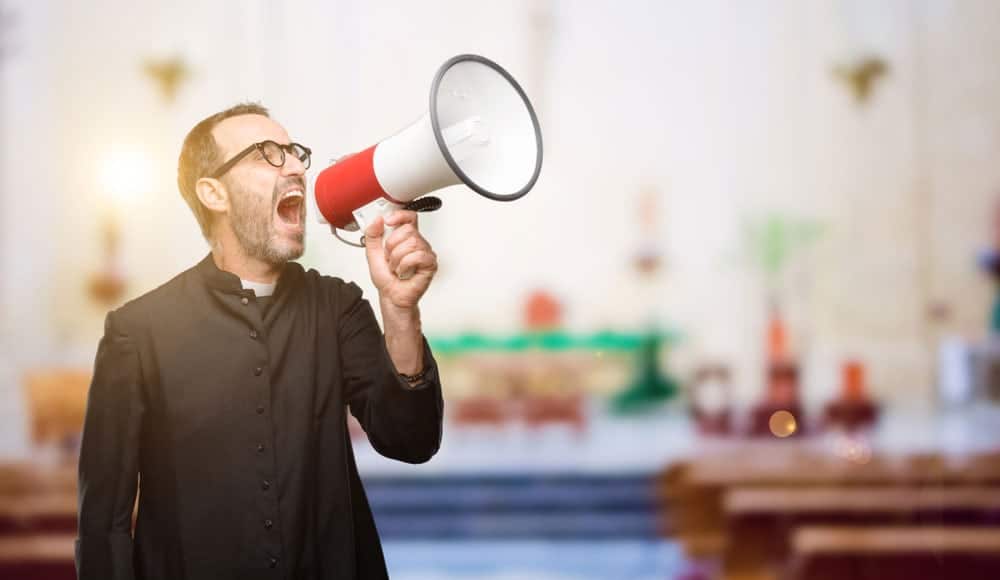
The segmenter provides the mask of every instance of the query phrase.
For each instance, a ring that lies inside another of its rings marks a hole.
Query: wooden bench
[[[77,487],[77,467],[75,463],[51,467],[45,467],[27,462],[13,462],[9,463],[0,463],[0,494],[7,495],[50,492],[57,493],[65,492],[76,493]]]
[[[727,524],[724,569],[733,573],[777,568],[790,552],[789,537],[798,526],[813,524],[883,525],[894,524],[1000,526],[1000,487],[880,487],[777,487],[771,488],[739,487],[726,491],[723,502]]]
[[[77,497],[75,493],[48,493],[34,494],[0,495],[0,536],[31,533],[75,532],[77,525]]]
[[[76,534],[61,534],[59,535],[33,535],[4,537],[0,538],[0,578],[7,580],[75,580],[76,576],[74,558]]]
[[[837,487],[826,486],[805,488],[765,487],[737,487],[727,491],[724,498],[724,508],[728,515],[787,514],[825,512],[831,511],[841,513],[903,512],[908,513],[924,510],[1000,510],[1000,487],[935,487]]]
[[[692,558],[718,561],[744,540],[733,536],[730,523],[734,516],[727,512],[727,491],[734,489],[826,489],[801,501],[825,501],[825,497],[853,489],[861,491],[853,509],[863,511],[864,495],[872,489],[905,487],[920,490],[957,487],[967,488],[1000,486],[1000,454],[973,456],[958,460],[934,453],[891,456],[867,453],[840,456],[813,441],[741,441],[735,443],[706,445],[695,453],[695,459],[672,466],[661,476],[658,493],[672,517],[672,533]],[[942,522],[932,517],[940,513],[930,506],[924,511],[902,507],[893,514],[883,510],[872,517],[861,514],[840,514],[835,521],[849,524],[852,520],[876,524],[912,523],[915,517],[928,516],[917,521]],[[963,523],[961,510],[947,508],[944,513],[957,524]],[[993,509],[989,506],[979,505],[967,513],[971,519],[983,519],[983,509]],[[782,517],[808,521],[812,515],[806,512]],[[788,552],[788,532],[778,542],[784,553]],[[742,501],[763,501],[747,496],[729,507],[736,510]],[[933,503],[945,500],[924,495],[919,501]],[[824,522],[822,513],[813,512],[820,522]]]
[[[808,526],[796,530],[791,538],[794,553],[787,577],[794,580],[838,580],[860,578],[888,580],[975,579],[1000,578],[1000,529],[975,527],[903,527],[897,526],[875,527],[850,527]]]

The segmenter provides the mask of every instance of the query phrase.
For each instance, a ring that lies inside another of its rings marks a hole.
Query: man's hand
[[[437,258],[426,239],[419,233],[416,212],[404,210],[396,210],[384,219],[378,216],[366,229],[364,239],[371,278],[378,291],[383,307],[389,306],[403,310],[415,309],[419,300],[426,291],[437,269]],[[395,228],[382,246],[386,225]]]

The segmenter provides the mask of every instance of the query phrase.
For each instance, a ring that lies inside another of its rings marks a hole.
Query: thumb
[[[364,241],[366,256],[373,279],[376,282],[380,279],[390,274],[384,250],[383,239],[385,230],[383,217],[378,215],[365,230],[364,237]]]

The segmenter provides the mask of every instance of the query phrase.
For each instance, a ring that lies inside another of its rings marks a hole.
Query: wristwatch
[[[431,367],[425,365],[423,369],[417,373],[412,375],[408,375],[403,373],[398,373],[401,378],[408,383],[411,387],[415,387],[424,382],[426,376]]]

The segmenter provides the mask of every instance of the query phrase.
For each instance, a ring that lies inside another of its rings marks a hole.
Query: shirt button
[[[271,485],[271,484],[268,480],[264,480],[261,484],[262,489],[266,491],[270,489]]]
[[[256,409],[257,414],[263,414],[265,410],[264,406],[263,405],[259,405]]]
[[[257,339],[258,335],[256,329],[251,329],[249,332],[249,337],[252,339]]]
[[[269,519],[265,519],[267,520],[264,520],[264,527],[269,530],[272,529],[273,525],[273,521]],[[273,559],[272,559],[272,561],[277,561]]]
[[[263,370],[263,368],[261,367],[256,367],[254,370],[254,374],[255,376],[259,376],[262,374]]]
[[[276,568],[278,564],[278,559],[273,557],[269,559],[269,567],[272,568]]]
[[[265,449],[265,448],[264,444],[258,444],[256,448],[257,452],[259,453],[263,453]]]
[[[248,305],[249,303],[249,299],[246,297],[242,297],[241,299],[241,303],[244,305]]]

